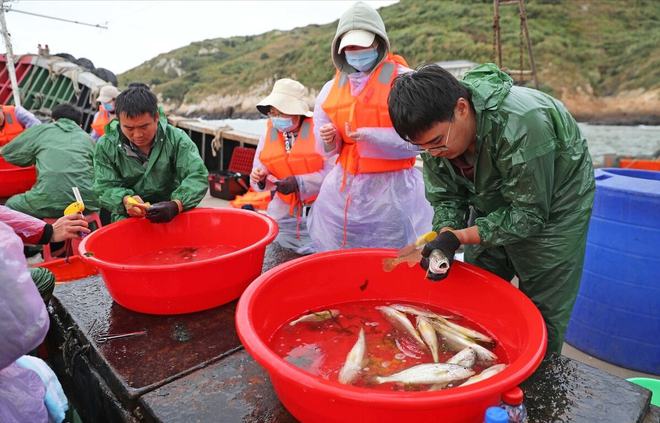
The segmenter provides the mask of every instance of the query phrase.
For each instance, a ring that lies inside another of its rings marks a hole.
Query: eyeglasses
[[[419,152],[438,153],[447,151],[449,143],[448,143],[453,121],[449,125],[447,135],[443,137],[440,141],[436,141],[422,144],[417,144],[408,139],[407,140],[407,148],[412,151]]]

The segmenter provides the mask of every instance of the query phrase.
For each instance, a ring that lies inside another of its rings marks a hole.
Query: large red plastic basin
[[[181,314],[213,308],[238,298],[244,290],[261,272],[266,247],[278,233],[276,222],[266,216],[251,211],[228,209],[208,209],[198,208],[179,215],[169,223],[163,224],[152,223],[145,218],[131,218],[103,227],[84,238],[79,249],[82,258],[98,268],[113,299],[123,306],[134,311],[152,314]],[[237,247],[234,251],[198,261],[163,265],[126,264],[127,258],[166,248],[197,247],[210,245],[229,245]]]
[[[36,180],[36,171],[34,166],[24,167],[19,167],[6,162],[0,155],[0,197],[9,197],[29,190],[34,184]]]
[[[529,299],[517,289],[498,277],[476,267],[456,262],[448,278],[440,283],[429,282],[420,268],[401,265],[389,274],[382,271],[382,258],[395,255],[391,250],[366,249],[324,253],[305,257],[281,265],[262,275],[251,284],[241,297],[236,312],[236,324],[239,336],[246,349],[267,371],[279,399],[294,416],[303,422],[482,422],[485,409],[499,402],[501,393],[516,386],[533,373],[544,356],[547,340],[546,330],[541,314]],[[332,304],[359,300],[382,300],[431,304],[462,315],[480,324],[491,332],[506,352],[510,364],[504,371],[481,383],[436,392],[389,392],[349,386],[315,377],[286,362],[269,348],[269,338],[283,323],[310,310],[321,309]]]

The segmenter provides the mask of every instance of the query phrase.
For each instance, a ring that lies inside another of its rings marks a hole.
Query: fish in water
[[[492,338],[482,333],[472,329],[450,322],[440,316],[435,318],[441,323],[469,338],[476,342],[481,342],[489,344],[494,342]]]
[[[333,309],[328,309],[306,314],[294,320],[289,323],[290,326],[294,326],[299,323],[304,322],[320,322],[331,319],[336,318],[339,314],[339,310]]]
[[[442,363],[427,363],[414,366],[389,376],[377,377],[375,379],[376,383],[382,384],[383,383],[394,382],[411,385],[424,384],[445,384],[469,378],[474,375],[474,371],[470,370],[458,365]]]
[[[445,340],[448,347],[454,351],[460,351],[467,347],[473,349],[477,357],[477,361],[483,364],[490,364],[497,361],[497,356],[487,349],[473,341],[469,338],[460,333],[437,321],[431,321],[432,325]]]
[[[351,384],[359,374],[364,364],[366,353],[366,341],[363,327],[361,328],[358,337],[358,339],[348,354],[345,362],[339,373],[338,379],[341,384]]]
[[[439,361],[438,354],[438,343],[437,334],[433,326],[426,317],[421,316],[417,316],[416,323],[417,328],[422,338],[426,344],[432,355],[433,361],[437,363]]]
[[[450,358],[446,363],[459,365],[468,368],[472,368],[476,361],[476,353],[471,347],[467,347],[462,350]]]
[[[506,368],[506,364],[497,364],[483,370],[480,374],[471,377],[466,381],[459,386],[465,386],[487,379],[501,372]]]
[[[401,332],[412,337],[422,348],[426,348],[426,345],[415,328],[405,314],[402,313],[388,306],[380,306],[376,307],[395,328]]]
[[[388,306],[401,312],[418,316],[423,316],[428,318],[439,319],[452,319],[453,316],[440,315],[429,310],[411,305],[405,304],[392,304]]]

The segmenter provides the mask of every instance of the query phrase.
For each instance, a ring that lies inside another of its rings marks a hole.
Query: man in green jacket
[[[94,190],[98,195],[101,205],[112,213],[112,220],[116,221],[129,216],[145,216],[153,222],[170,222],[178,213],[196,207],[204,196],[208,187],[208,172],[195,145],[183,131],[170,125],[163,113],[159,111],[156,96],[145,86],[137,86],[124,91],[116,98],[115,107],[118,120],[114,120],[107,125],[105,134],[97,143],[95,158],[95,175]]]
[[[390,94],[389,109],[395,129],[402,137],[423,150],[424,174],[427,198],[434,208],[434,229],[442,233],[423,250],[422,267],[428,269],[430,252],[440,249],[451,261],[457,248],[464,243],[466,260],[509,280],[518,275],[520,289],[536,304],[544,318],[548,332],[548,353],[561,351],[564,335],[577,294],[583,264],[587,232],[593,201],[595,186],[591,157],[576,122],[561,102],[537,90],[514,86],[511,78],[491,63],[475,67],[460,82],[442,68],[432,65],[398,77]],[[447,275],[440,272],[428,274],[431,279],[440,280]]]
[[[82,112],[71,104],[59,104],[52,109],[53,123],[34,126],[27,129],[0,150],[0,153],[6,161],[18,166],[27,166],[35,164],[38,176],[36,184],[27,192],[12,196],[6,203],[7,207],[38,218],[51,217],[60,217],[67,206],[76,200],[71,187],[78,187],[86,207],[86,211],[98,211],[98,202],[92,188],[94,174],[93,165],[94,145],[92,139],[81,128]]]

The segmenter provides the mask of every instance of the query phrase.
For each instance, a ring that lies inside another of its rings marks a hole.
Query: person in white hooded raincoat
[[[323,183],[308,224],[310,235],[317,252],[345,248],[401,248],[431,229],[433,211],[425,197],[422,173],[414,167],[416,153],[393,129],[388,110],[387,100],[393,79],[399,74],[410,71],[404,59],[390,52],[390,46],[383,21],[375,9],[359,1],[341,16],[331,49],[332,58],[336,68],[335,77],[324,85],[317,98],[314,113],[314,125],[317,138],[323,141],[325,152],[338,155],[337,164],[329,173]]]

